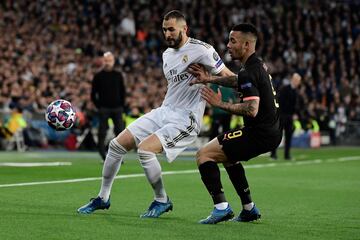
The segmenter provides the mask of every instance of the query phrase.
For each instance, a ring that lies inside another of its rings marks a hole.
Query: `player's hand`
[[[204,86],[201,90],[201,94],[202,98],[203,98],[211,105],[217,107],[221,105],[222,100],[222,96],[220,88],[219,87],[216,94],[213,90],[206,86]]]
[[[211,76],[206,70],[204,66],[200,64],[192,64],[188,67],[187,71],[195,77],[196,78],[191,81],[190,82],[190,86],[196,84],[204,84],[210,82],[211,78]]]

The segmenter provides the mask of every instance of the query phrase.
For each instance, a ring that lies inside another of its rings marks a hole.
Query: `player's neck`
[[[241,62],[244,66],[249,57],[255,53],[255,51],[250,51],[252,52],[248,52],[240,62]]]
[[[176,49],[179,49],[183,46],[188,42],[189,38],[190,37],[186,36],[182,39],[181,43],[180,43],[178,48]]]

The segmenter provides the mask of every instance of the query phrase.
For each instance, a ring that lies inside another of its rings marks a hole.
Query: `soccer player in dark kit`
[[[211,83],[236,88],[239,94],[240,103],[223,102],[220,92],[216,93],[207,87],[202,89],[202,96],[208,103],[231,113],[244,116],[244,128],[228,131],[211,140],[198,151],[196,156],[201,178],[211,196],[214,203],[214,209],[207,218],[200,220],[201,224],[213,224],[233,218],[233,221],[248,222],[261,218],[260,212],[252,200],[247,179],[241,161],[247,161],[263,153],[269,152],[278,146],[282,137],[282,133],[279,118],[279,106],[276,99],[276,93],[272,85],[271,77],[266,71],[264,63],[255,53],[255,48],[258,37],[257,29],[251,24],[245,23],[234,26],[229,34],[228,50],[233,60],[238,60],[244,65],[237,75],[222,77],[213,76],[206,72],[201,65],[191,65],[188,70],[196,77],[190,84]],[[223,164],[241,200],[243,208],[239,215],[234,218],[234,214],[224,195],[220,178],[219,163]]]

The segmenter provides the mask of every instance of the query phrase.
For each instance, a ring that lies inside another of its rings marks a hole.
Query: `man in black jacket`
[[[114,69],[115,60],[114,55],[110,52],[106,52],[103,56],[103,62],[104,68],[99,72],[95,75],[92,84],[91,98],[98,110],[99,121],[98,138],[98,143],[99,153],[104,161],[106,156],[106,151],[105,140],[108,128],[108,119],[111,118],[113,122],[114,126],[114,133],[116,137],[124,128],[124,123],[122,117],[123,110],[125,99],[125,92],[124,80],[122,74]]]
[[[291,160],[290,149],[291,145],[291,141],[294,130],[293,121],[298,111],[298,96],[297,89],[301,82],[301,77],[298,73],[294,73],[291,78],[290,84],[280,89],[279,93],[280,115],[281,122],[283,126],[284,130],[285,143],[284,150],[284,156],[285,160]],[[271,158],[275,159],[277,158],[276,149],[271,152]]]

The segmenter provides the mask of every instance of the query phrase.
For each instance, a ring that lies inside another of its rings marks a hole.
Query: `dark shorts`
[[[281,141],[282,135],[281,131],[274,133],[268,133],[256,129],[244,127],[245,128],[231,130],[221,134],[217,137],[222,149],[227,157],[231,162],[247,161],[261,154],[271,151],[276,148],[277,148]]]

